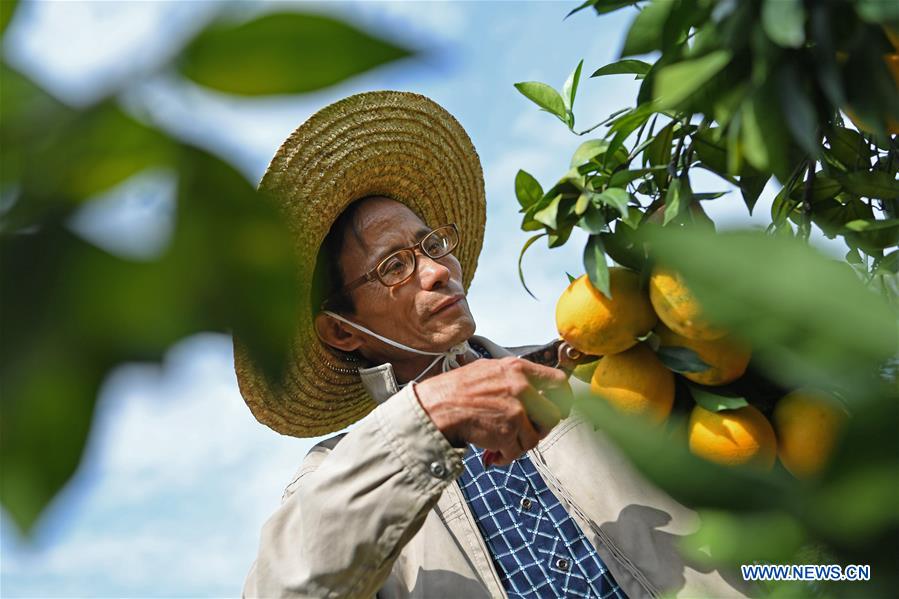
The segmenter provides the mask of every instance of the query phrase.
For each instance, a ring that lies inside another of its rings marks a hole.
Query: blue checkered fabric
[[[592,597],[607,599],[627,598],[589,541],[546,484],[527,455],[508,466],[485,469],[482,464],[482,450],[471,446],[458,482],[474,514],[507,594],[513,598]]]

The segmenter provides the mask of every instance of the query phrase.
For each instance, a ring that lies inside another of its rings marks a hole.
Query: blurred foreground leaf
[[[790,481],[783,472],[768,473],[747,467],[728,468],[702,460],[688,452],[686,440],[676,433],[684,429],[679,416],[671,415],[669,429],[673,432],[666,436],[659,427],[651,425],[640,419],[618,413],[604,401],[585,393],[576,403],[580,412],[611,438],[649,479],[687,506],[747,510],[783,509],[793,498],[785,493]],[[788,512],[797,509],[798,505],[789,505]]]
[[[897,351],[897,316],[884,299],[868,290],[847,265],[831,260],[798,241],[746,232],[716,234],[704,231],[658,228],[652,235],[657,260],[681,272],[712,320],[748,340],[754,348],[756,357],[772,375],[788,385],[829,384],[860,391],[877,383],[871,375]]]
[[[0,442],[3,458],[0,500],[19,527],[28,532],[44,507],[74,473],[87,438],[97,392],[107,371],[116,364],[136,360],[159,360],[169,345],[189,334],[202,331],[238,331],[265,372],[279,377],[294,326],[295,295],[292,250],[285,223],[279,219],[273,206],[232,168],[200,150],[187,147],[179,152],[180,180],[177,225],[171,246],[158,262],[132,262],[112,255],[72,235],[60,221],[46,221],[34,231],[0,236],[0,330],[0,378],[3,382]]]
[[[219,22],[209,27],[190,42],[180,58],[180,70],[184,75],[202,85],[225,92],[246,95],[293,94],[321,89],[378,66],[411,55],[412,51],[360,30],[346,23],[321,15],[289,13],[268,14],[245,23]]]

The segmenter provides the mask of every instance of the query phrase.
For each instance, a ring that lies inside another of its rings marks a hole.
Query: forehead
[[[354,215],[353,222],[354,238],[365,252],[375,252],[393,247],[398,244],[407,245],[414,242],[421,234],[430,230],[428,226],[411,210],[400,202],[387,198],[376,197],[362,200]]]

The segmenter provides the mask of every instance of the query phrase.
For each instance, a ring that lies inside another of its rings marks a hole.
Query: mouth
[[[465,299],[464,294],[458,294],[450,297],[438,304],[431,312],[431,316],[434,316],[445,311],[450,309],[455,306],[459,305],[461,301]]]

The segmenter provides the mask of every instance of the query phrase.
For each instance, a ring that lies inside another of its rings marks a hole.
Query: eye
[[[397,256],[391,256],[381,265],[381,273],[385,275],[394,275],[402,273],[405,268],[405,263]]]
[[[430,255],[438,255],[444,251],[446,247],[446,242],[440,235],[432,235],[427,239],[426,239],[423,245],[426,252]]]

